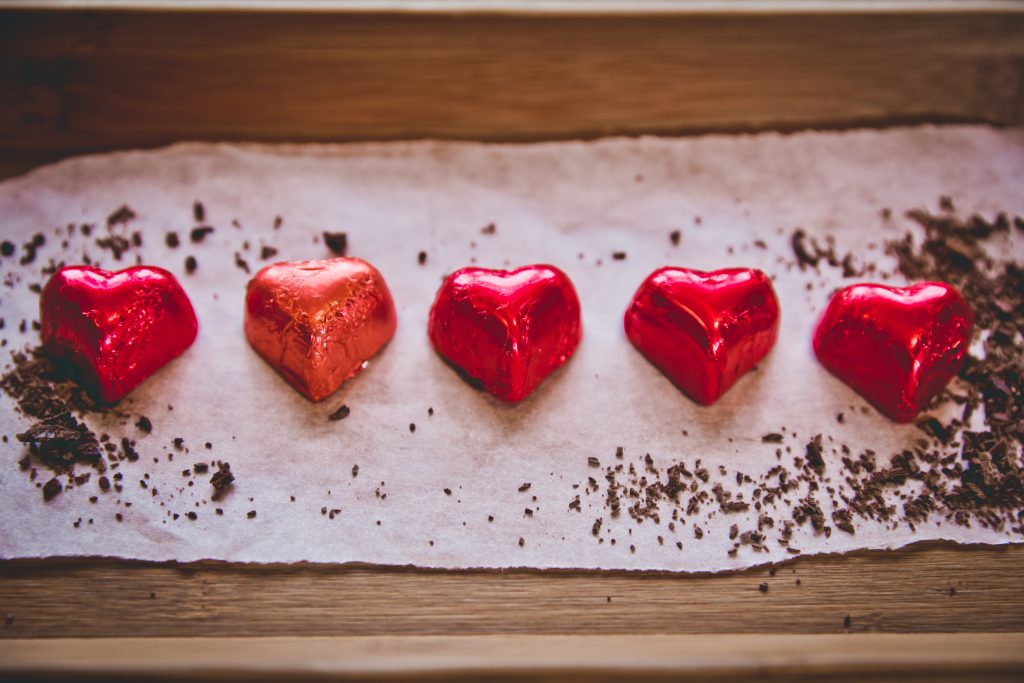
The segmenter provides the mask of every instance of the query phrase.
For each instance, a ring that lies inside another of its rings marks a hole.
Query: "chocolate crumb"
[[[138,420],[135,424],[137,428],[141,431],[145,433],[151,433],[152,429],[152,424],[150,419],[146,416],[140,416]]]
[[[409,423],[409,429],[410,433],[414,433],[416,431],[416,427],[415,423]]]
[[[235,266],[242,270],[247,274],[251,273],[250,272],[250,268],[247,262],[241,255],[239,252],[235,252],[234,257],[234,262]]]
[[[268,245],[263,245],[261,249],[260,256],[261,260],[267,260],[277,255],[278,251],[276,248]]]
[[[185,258],[184,264],[185,270],[187,274],[192,274],[196,271],[198,266],[196,258],[193,256],[189,256]]]
[[[191,520],[194,521],[196,520],[198,516],[196,512],[192,511],[190,511],[186,513],[186,517]]]
[[[424,251],[420,251],[417,256],[418,264],[422,266],[426,263],[427,259],[427,253]]]
[[[325,244],[330,251],[336,256],[345,256],[347,252],[348,242],[347,237],[347,233],[343,232],[335,232],[323,231],[322,236]]]
[[[122,206],[109,215],[107,219],[107,224],[108,228],[117,224],[124,224],[136,218],[136,213],[126,205],[122,205]]]
[[[196,200],[193,204],[193,217],[196,223],[202,223],[205,219],[205,208],[201,201]]]
[[[165,235],[165,243],[167,247],[172,248],[176,248],[180,245],[180,241],[179,237],[177,233],[173,231],[168,231]]]
[[[779,433],[769,433],[762,436],[761,439],[763,443],[782,443],[784,439],[783,435]]]
[[[612,255],[613,260],[624,260],[628,257],[625,251],[614,251]]]
[[[758,586],[758,590],[762,593],[767,593],[769,589],[769,585],[766,583],[761,582]]]
[[[258,515],[257,514],[256,510],[251,510],[247,512],[247,517],[248,519],[252,519],[256,517]]]
[[[358,476],[359,470],[359,464],[354,464],[351,471],[351,476],[354,478]]]
[[[491,235],[495,234],[496,230],[496,224],[493,222],[489,223],[480,230],[481,234],[487,235]]]
[[[44,501],[50,501],[62,492],[63,488],[58,479],[55,477],[49,480],[42,488],[42,492]]]
[[[528,482],[523,484],[518,488],[518,492],[524,492],[530,489],[532,484]]]
[[[850,615],[846,615],[843,620],[843,626],[845,629],[849,629],[851,625],[851,619]]]
[[[226,462],[217,462],[218,469],[211,477],[210,482],[214,490],[211,500],[218,500],[226,494],[235,480],[235,478],[231,471],[230,464]]]
[[[669,237],[672,245],[677,247],[680,243],[682,235],[680,230],[674,230],[670,232]]]
[[[214,228],[212,226],[204,225],[192,229],[189,234],[191,243],[199,243],[203,241],[205,237],[214,232]]]
[[[525,545],[525,541],[523,537],[520,537],[518,540],[518,544],[521,548],[522,547]]]
[[[591,455],[588,459],[588,465],[595,468],[600,467],[600,462],[598,458]]]
[[[347,417],[350,413],[350,408],[346,404],[342,404],[338,409],[328,415],[328,419],[331,421],[339,421]]]

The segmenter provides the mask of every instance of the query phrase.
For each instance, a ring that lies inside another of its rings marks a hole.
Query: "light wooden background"
[[[333,141],[419,137],[522,140],[626,134],[819,128],[955,121],[1024,124],[1024,5],[1017,3],[800,3],[651,3],[630,15],[616,2],[591,15],[570,2],[503,2],[483,13],[438,0],[428,12],[353,11],[359,3],[331,3],[336,11],[232,11],[156,11],[145,1],[148,11],[0,10],[0,178],[70,154],[193,140]],[[1021,680],[1024,672],[1024,547],[960,548],[933,544],[899,551],[798,559],[777,567],[716,576],[570,572],[443,572],[363,567],[144,564],[104,560],[0,561],[0,673],[54,673],[61,665],[104,679],[113,673],[176,676],[221,651],[221,668],[202,671],[216,677],[271,665],[288,675],[448,675],[613,677],[638,668],[619,669],[609,640],[558,641],[558,634],[668,635],[670,640],[621,640],[628,652],[666,664],[651,675],[752,680],[797,674],[845,680]],[[469,640],[429,641],[449,668],[415,658],[426,637],[467,636]],[[482,650],[505,653],[491,669],[466,654]],[[216,638],[209,643],[120,639],[184,636]],[[290,636],[298,641],[228,641],[226,637]],[[326,659],[302,649],[312,636],[340,638],[314,646]],[[103,640],[38,643],[58,637]]]

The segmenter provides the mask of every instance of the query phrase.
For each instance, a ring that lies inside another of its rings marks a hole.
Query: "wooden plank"
[[[1022,11],[1020,3],[1014,0],[0,0],[0,8],[65,9],[193,10],[369,12],[520,14],[613,14],[742,13],[773,14],[797,12],[833,13],[866,12],[959,12]]]
[[[885,634],[794,636],[764,635],[630,636],[506,636],[404,637],[207,639],[195,638],[80,639],[0,641],[0,674],[75,674],[99,677],[124,676],[247,678],[251,676],[308,677],[394,678],[412,675],[449,678],[476,677],[525,678],[567,676],[589,679],[620,676],[667,677],[686,680],[771,678],[796,676],[872,680],[882,677],[949,680],[1010,679],[1024,675],[1024,633],[1002,634]]]
[[[312,565],[153,564],[98,560],[7,561],[0,563],[0,614],[11,620],[0,628],[2,638],[155,636],[378,635],[607,634],[782,633],[1024,631],[1024,546],[963,548],[931,545],[890,552],[863,552],[845,556],[799,558],[779,566],[773,576],[768,568],[711,576],[618,572],[469,571],[461,572]],[[757,588],[762,581],[769,586],[765,594]]]
[[[849,13],[771,15],[689,14],[662,16],[515,16],[229,12],[5,12],[0,20],[0,157],[159,145],[179,140],[331,141],[425,137],[518,140],[628,134],[836,127],[928,121],[983,121],[1005,126],[1024,122],[1024,13]]]

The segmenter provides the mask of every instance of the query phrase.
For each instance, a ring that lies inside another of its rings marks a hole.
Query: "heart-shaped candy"
[[[466,267],[448,277],[439,290],[429,316],[428,335],[438,353],[482,388],[503,401],[516,402],[523,400],[551,373],[566,362],[580,342],[582,331],[579,300],[570,279],[556,267],[545,265],[531,265],[508,271]]]
[[[642,283],[625,314],[624,323],[626,335],[637,349],[693,400],[706,405],[714,403],[744,374],[760,361],[771,349],[776,341],[779,325],[779,305],[769,278],[761,271],[754,269],[726,269],[709,272],[667,267],[655,271]]]
[[[941,282],[926,282],[904,288],[896,288],[875,284],[860,284],[847,287],[834,294],[819,322],[813,338],[813,348],[820,362],[835,375],[854,389],[883,413],[897,422],[911,422],[959,371],[970,343],[973,325],[973,313],[959,292],[951,286]]]
[[[161,268],[141,266],[110,272],[87,266],[68,266],[56,271],[43,289],[40,302],[41,337],[44,349],[51,357],[72,367],[84,387],[98,400],[109,403],[117,402],[165,364],[185,351],[197,337],[198,323],[189,299],[173,275]]]
[[[358,258],[345,257],[322,260],[279,262],[261,269],[248,284],[244,322],[245,335],[251,346],[296,389],[311,401],[319,401],[336,391],[342,383],[359,372],[366,361],[380,350],[394,335],[397,319],[392,297],[382,276],[372,265]]]

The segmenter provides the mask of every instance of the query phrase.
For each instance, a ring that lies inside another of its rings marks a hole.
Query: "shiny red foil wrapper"
[[[107,404],[119,401],[160,368],[186,350],[197,337],[198,324],[194,310],[185,292],[172,274],[161,268],[142,266],[111,272],[88,266],[67,266],[55,272],[42,291],[40,302],[41,339],[45,352],[57,361],[71,366],[81,383],[94,398]]]
[[[517,403],[530,395],[548,375],[565,363],[579,344],[582,334],[579,299],[570,280],[560,269],[547,265],[530,265],[509,271],[478,268],[464,268],[449,276],[439,290],[429,316],[428,335],[437,352],[471,381],[499,399]]]
[[[888,417],[897,422],[911,422],[949,382],[961,368],[970,343],[973,326],[973,314],[968,304],[954,287],[940,282],[925,282],[902,289],[875,284],[858,284],[844,288],[834,295],[818,323],[813,339],[813,348],[820,362]]]
[[[309,400],[320,401],[333,393],[346,381],[358,373],[366,361],[377,353],[395,334],[397,317],[392,297],[382,275],[370,264],[358,258],[344,257],[322,260],[279,262],[261,269],[248,284],[245,306],[244,329],[246,337],[253,349],[281,374],[284,379]]]
[[[703,405],[713,404],[742,376],[767,355],[776,342],[779,326],[779,304],[769,278],[761,270],[736,268],[705,272],[690,269],[666,267],[655,271],[641,284],[625,314],[624,325],[626,335],[637,349],[691,399]]]

